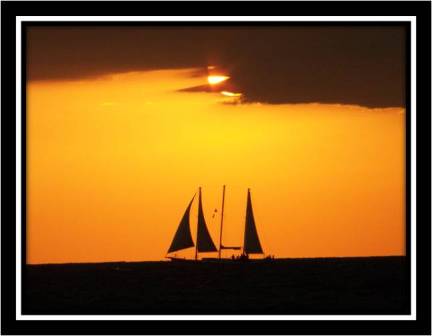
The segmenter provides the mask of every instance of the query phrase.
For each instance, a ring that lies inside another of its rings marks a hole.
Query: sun
[[[225,81],[230,78],[229,76],[221,75],[209,75],[207,79],[209,84],[211,85],[215,85]]]

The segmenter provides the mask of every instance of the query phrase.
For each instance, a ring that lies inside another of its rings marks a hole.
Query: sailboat
[[[218,258],[203,258],[203,261],[226,260],[248,260],[250,254],[262,254],[264,253],[258,236],[252,206],[250,189],[248,189],[246,207],[245,226],[243,243],[243,247],[235,246],[224,246],[222,243],[222,234],[224,213],[225,193],[225,186],[223,186],[221,220],[219,242],[219,249],[217,249],[210,235],[206,224],[202,207],[202,203],[201,188],[199,188],[198,195],[198,212],[196,244],[193,243],[190,227],[190,210],[196,193],[189,203],[179,225],[169,248],[167,254],[195,246],[195,260],[198,260],[198,252],[218,252]],[[221,259],[221,253],[223,249],[242,250],[242,255],[236,259]],[[174,256],[167,256],[172,260],[187,260]]]

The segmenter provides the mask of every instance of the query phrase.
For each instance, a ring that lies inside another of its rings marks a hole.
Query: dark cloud
[[[313,102],[355,104],[378,107],[391,106],[405,106],[405,27],[396,26],[333,26],[213,27],[205,26],[189,27],[185,26],[102,27],[29,27],[27,45],[28,77],[32,80],[71,79],[103,75],[116,72],[158,69],[202,67],[204,72],[209,64],[224,68],[231,75],[230,83],[236,91],[243,92],[246,100],[273,103],[290,103]]]

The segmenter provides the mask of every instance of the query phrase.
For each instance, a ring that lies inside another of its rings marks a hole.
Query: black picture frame
[[[207,15],[226,15],[227,9],[223,2],[37,2],[8,2],[2,2],[2,154],[3,161],[2,170],[2,258],[2,315],[1,332],[5,334],[431,334],[431,297],[430,293],[431,273],[430,161],[430,120],[431,110],[430,51],[431,3],[426,1],[414,2],[403,1],[399,2],[244,2],[229,5],[230,15],[304,15],[321,16],[325,15],[370,16],[416,16],[417,34],[417,75],[416,91],[417,113],[416,155],[417,161],[417,188],[416,201],[417,227],[416,246],[407,246],[407,253],[416,250],[417,297],[416,320],[382,320],[360,321],[356,320],[322,321],[315,320],[301,321],[247,321],[243,320],[221,321],[176,321],[172,320],[152,321],[98,321],[94,320],[82,321],[18,321],[15,317],[16,288],[15,269],[20,266],[24,272],[25,260],[22,265],[16,265],[15,227],[16,223],[16,193],[15,178],[17,170],[15,152],[16,127],[15,113],[16,109],[15,92],[16,85],[15,22],[16,16],[27,15]],[[22,126],[22,143],[25,144],[25,117]],[[23,172],[25,176],[25,147],[22,156]],[[20,191],[25,195],[25,177]],[[25,234],[25,207],[22,228]],[[25,67],[21,67],[22,75],[25,80]],[[25,107],[25,94],[21,104]],[[412,94],[408,89],[407,98]],[[22,253],[26,253],[24,243]]]

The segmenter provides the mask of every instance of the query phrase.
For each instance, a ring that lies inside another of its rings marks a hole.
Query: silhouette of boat
[[[197,223],[196,244],[192,239],[190,227],[191,207],[196,195],[196,193],[189,203],[178,227],[167,253],[167,257],[173,261],[184,262],[197,261],[199,252],[218,252],[218,258],[203,258],[199,261],[205,261],[209,262],[216,261],[249,261],[249,254],[264,254],[257,232],[252,206],[250,188],[247,192],[247,200],[245,222],[244,240],[242,247],[236,246],[224,246],[222,243],[222,236],[225,194],[225,186],[223,186],[221,220],[220,227],[219,250],[215,245],[207,228],[202,207],[202,199],[201,186],[198,191],[198,206]],[[168,254],[181,250],[189,248],[195,246],[195,259],[188,259],[170,255]],[[221,254],[223,249],[230,250],[242,250],[242,254],[237,258],[229,258],[222,259]],[[267,260],[270,258],[260,259]]]

